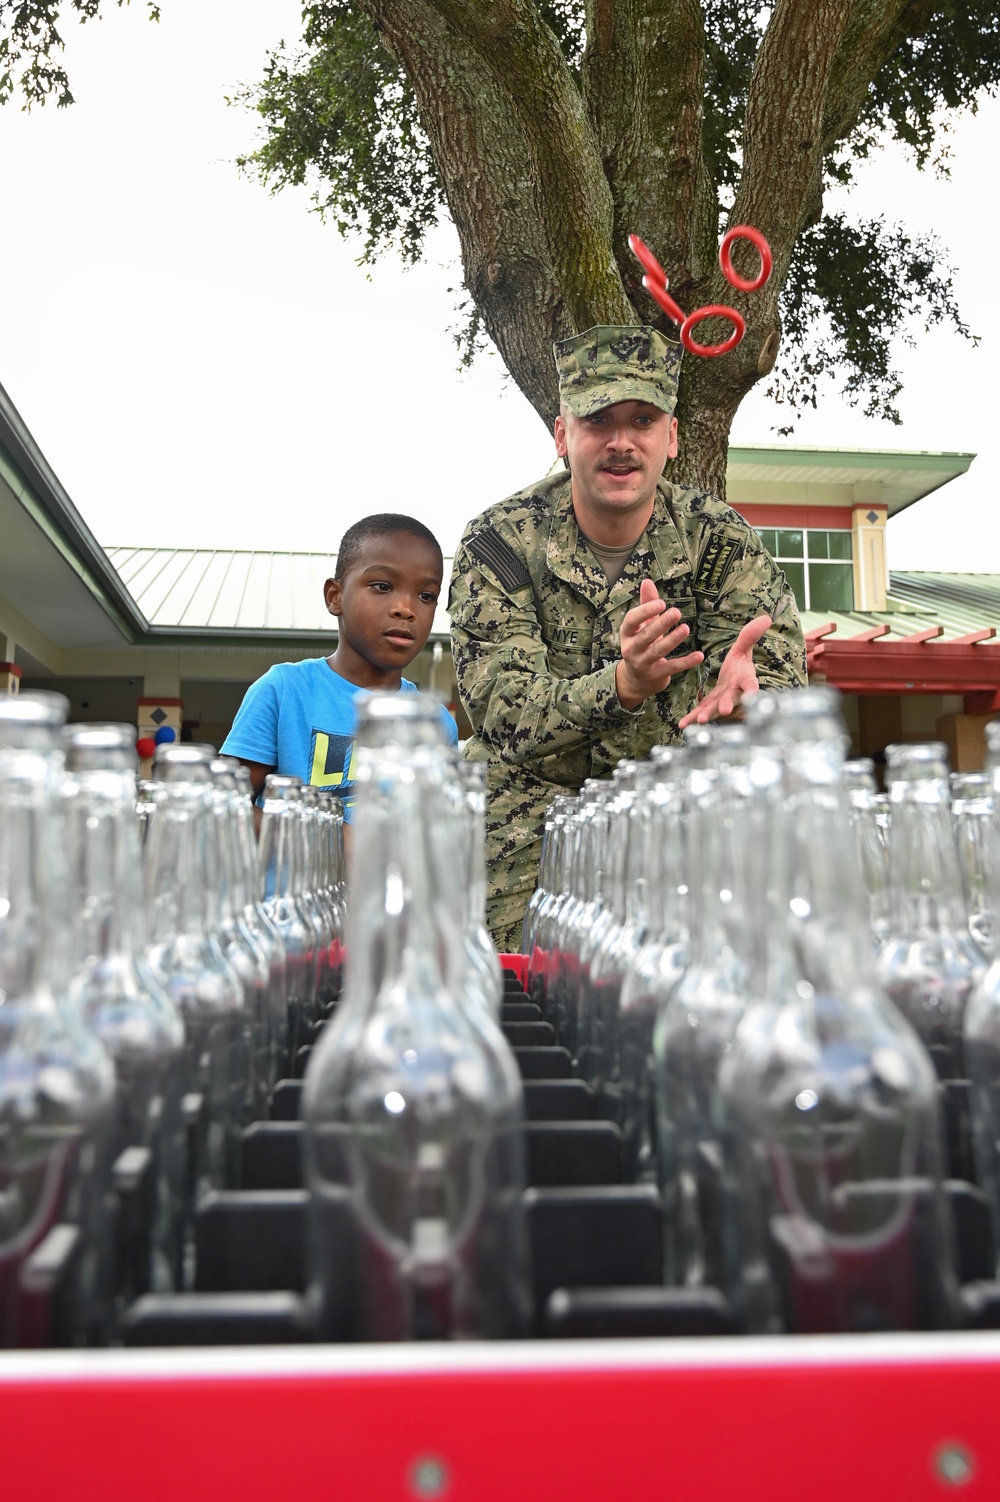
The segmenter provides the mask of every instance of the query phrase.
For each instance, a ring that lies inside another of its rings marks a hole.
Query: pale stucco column
[[[865,483],[853,485],[852,528],[852,544],[855,604],[855,610],[883,612],[887,609],[888,571],[886,544],[887,506],[883,498],[881,482]]]

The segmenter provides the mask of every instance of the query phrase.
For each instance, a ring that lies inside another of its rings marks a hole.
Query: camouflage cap
[[[572,338],[556,342],[553,347],[562,406],[575,416],[586,417],[616,402],[635,400],[647,402],[672,415],[676,403],[682,350],[680,344],[668,340],[657,330],[648,326],[596,326]]]

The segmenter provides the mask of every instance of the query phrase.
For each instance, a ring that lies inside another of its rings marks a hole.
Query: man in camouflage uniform
[[[555,345],[562,411],[555,424],[556,448],[569,467],[489,508],[468,525],[454,562],[449,601],[459,691],[474,730],[465,755],[486,763],[489,799],[487,817],[488,923],[501,952],[520,950],[522,918],[537,878],[545,809],[555,793],[578,790],[587,777],[608,775],[621,757],[645,757],[654,744],[677,740],[685,724],[732,713],[744,692],[804,684],[806,648],[789,585],[750,527],[737,513],[707,493],[664,481],[663,465],[677,453],[675,407],[681,349],[650,327],[598,327]]]

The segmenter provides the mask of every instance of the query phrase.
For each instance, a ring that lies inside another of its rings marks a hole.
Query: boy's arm
[[[263,810],[256,804],[256,799],[262,791],[267,776],[276,771],[276,766],[249,760],[242,757],[237,758],[248,770],[254,795],[253,812],[255,832],[259,838]]]

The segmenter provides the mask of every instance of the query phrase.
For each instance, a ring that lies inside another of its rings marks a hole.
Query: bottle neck
[[[889,874],[894,936],[915,938],[966,937],[965,904],[947,784],[943,777],[924,780],[898,780],[891,788],[891,838],[889,844]]]
[[[347,927],[350,964],[345,1004],[368,1011],[422,1002],[454,1009],[455,1003],[448,995],[447,977],[461,946],[461,932],[454,916],[454,869],[447,869],[446,842],[439,837],[448,813],[441,755],[430,748],[381,748],[369,756],[359,747],[356,802],[352,847],[352,896]]]
[[[293,899],[298,881],[298,869],[297,810],[291,803],[277,800],[265,803],[261,828],[260,861],[264,902],[274,899]]]
[[[485,850],[485,795],[477,792],[474,796],[466,792],[466,830],[468,849],[468,920],[470,926],[477,929],[485,926],[487,888]]]
[[[211,788],[205,783],[176,781],[163,784],[156,815],[150,825],[146,865],[147,917],[151,944],[164,943],[181,936],[194,937],[211,934],[216,922],[218,875],[217,843],[212,830]]]
[[[59,798],[63,757],[56,751],[39,749],[12,751],[0,748],[0,991],[4,998],[4,1012],[22,1017],[26,1011],[54,1012],[56,995],[64,995],[69,961],[67,938],[68,905],[65,879],[64,830]]]
[[[139,829],[134,813],[135,779],[131,771],[105,770],[68,774],[63,788],[72,911],[72,963],[74,969],[88,961],[107,961],[118,955],[131,960],[143,949],[145,923],[138,878],[141,868]]]
[[[874,960],[865,891],[851,825],[848,799],[843,783],[843,754],[839,741],[822,739],[793,744],[784,751],[784,773],[771,808],[768,856],[772,879],[769,885],[778,910],[771,922],[777,939],[773,945],[768,928],[769,964],[783,963],[781,945],[793,946],[795,971],[818,992],[841,994],[875,986]]]
[[[686,789],[687,855],[689,902],[690,966],[713,967],[726,952],[747,959],[753,931],[749,901],[753,886],[750,864],[750,796],[732,771],[692,769]]]

